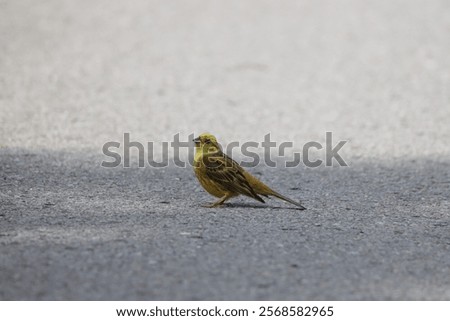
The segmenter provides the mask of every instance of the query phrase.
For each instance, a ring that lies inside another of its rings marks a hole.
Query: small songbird
[[[194,161],[194,170],[195,174],[203,188],[209,193],[214,196],[221,199],[207,207],[216,207],[221,205],[230,198],[240,195],[244,195],[255,199],[263,203],[266,203],[260,196],[268,197],[273,196],[298,206],[300,210],[307,209],[300,204],[276,192],[246,171],[235,161],[223,153],[215,137],[207,132],[194,139],[196,150]]]

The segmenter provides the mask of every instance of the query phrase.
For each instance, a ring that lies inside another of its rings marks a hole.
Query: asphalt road
[[[450,7],[447,1],[286,1],[282,4],[270,1],[41,1],[38,7],[29,0],[0,2],[0,299],[8,300],[450,300],[450,40]],[[222,208],[210,209],[200,206],[214,200],[201,189],[190,168],[138,168],[134,162],[131,168],[101,168],[103,143],[122,140],[123,133],[130,132],[133,140],[161,142],[203,131],[212,131],[222,142],[260,140],[269,132],[277,142],[292,141],[296,147],[313,140],[323,143],[326,131],[332,131],[335,141],[348,140],[341,152],[349,167],[289,168],[260,166],[248,169],[278,191],[303,202],[308,210],[299,211],[276,199],[264,204],[238,197]]]
[[[98,159],[72,154],[34,153],[19,151],[3,151],[1,158],[2,167],[1,252],[1,299],[134,300],[265,299],[275,300],[450,299],[450,286],[449,163],[420,160],[391,166],[363,162],[346,169],[321,169],[297,171],[258,169],[261,178],[294,198],[302,199],[308,210],[302,212],[276,200],[261,205],[249,199],[236,199],[227,207],[212,210],[200,206],[212,200],[198,186],[190,169],[100,169]]]

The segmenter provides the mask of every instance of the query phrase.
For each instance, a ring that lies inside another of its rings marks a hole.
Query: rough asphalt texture
[[[0,1],[0,299],[7,300],[355,300],[450,300],[450,19],[449,1],[130,1],[48,1]],[[335,140],[349,140],[341,152],[350,167],[272,168],[262,165],[248,170],[281,192],[304,203],[308,211],[299,211],[275,199],[265,205],[239,197],[223,208],[209,209],[200,206],[214,200],[199,187],[190,168],[126,168],[102,169],[101,145],[108,141],[122,141],[123,132],[130,132],[133,140],[160,142],[208,130],[216,134],[222,142],[260,140],[270,131],[275,141],[292,140],[297,147],[313,139],[323,143],[326,131],[332,131]]]

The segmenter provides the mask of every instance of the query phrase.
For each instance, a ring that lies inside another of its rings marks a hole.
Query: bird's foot
[[[223,202],[222,204],[213,203],[211,204],[204,204],[200,206],[207,208],[212,208],[221,207],[223,206]]]

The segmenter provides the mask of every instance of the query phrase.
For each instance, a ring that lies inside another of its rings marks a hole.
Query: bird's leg
[[[214,208],[212,207],[217,207],[223,205],[224,202],[230,198],[231,198],[231,195],[230,194],[226,194],[216,202],[205,206],[205,207]]]

